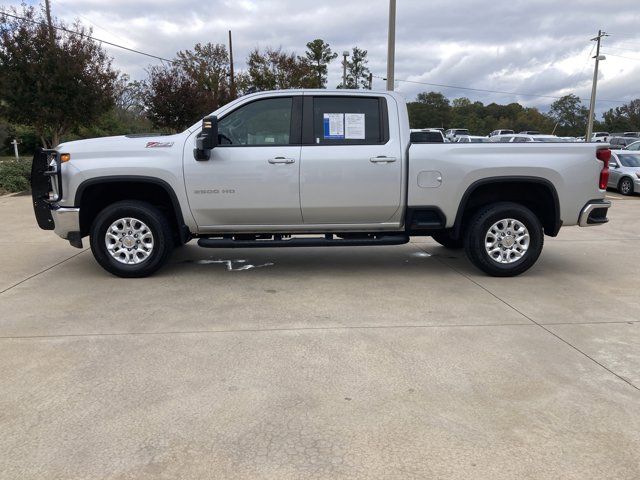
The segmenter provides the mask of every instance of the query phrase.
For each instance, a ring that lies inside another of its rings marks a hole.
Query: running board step
[[[267,240],[236,240],[228,238],[219,239],[213,238],[199,238],[198,243],[199,247],[212,248],[262,248],[285,247],[317,247],[360,246],[401,245],[409,242],[409,237],[406,235],[381,235],[376,237],[362,238],[330,238],[326,237],[308,238],[298,238]]]

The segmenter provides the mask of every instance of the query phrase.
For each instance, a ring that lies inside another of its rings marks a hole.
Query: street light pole
[[[600,30],[599,29],[597,37],[590,39],[593,41],[597,41],[596,50],[594,72],[590,102],[588,124],[584,142],[590,142],[593,130],[593,122],[595,106],[596,92],[598,75],[599,61],[605,59],[605,57],[600,55],[601,38],[608,35]]]
[[[395,52],[395,35],[396,13],[396,0],[390,0],[389,9],[388,47],[387,60],[387,91],[394,91],[394,74]]]
[[[347,58],[349,55],[349,51],[344,50],[346,51],[343,51],[343,71],[342,88],[345,89],[347,88],[346,78],[347,64]]]

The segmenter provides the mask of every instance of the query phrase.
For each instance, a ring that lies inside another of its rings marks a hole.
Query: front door
[[[209,161],[197,161],[185,151],[184,172],[190,207],[199,228],[206,230],[228,226],[271,225],[296,225],[302,223],[299,195],[300,150],[299,139],[300,120],[293,121],[294,104],[299,109],[299,101],[289,95],[256,100],[242,105],[219,119],[218,127],[220,144],[213,148]]]
[[[302,213],[305,224],[380,224],[388,222],[398,222],[397,214],[401,204],[402,170],[402,153],[398,124],[390,125],[386,97],[344,96],[317,96],[312,101],[305,99],[305,144],[302,148],[300,186]],[[307,112],[308,108],[312,110],[312,118]]]

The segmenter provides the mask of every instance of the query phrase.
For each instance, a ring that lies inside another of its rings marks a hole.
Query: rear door
[[[401,205],[402,159],[399,126],[397,122],[389,122],[389,108],[396,108],[394,101],[382,96],[344,96],[332,95],[304,96],[303,121],[303,141],[300,166],[300,189],[302,216],[305,224],[380,224],[391,221]]]

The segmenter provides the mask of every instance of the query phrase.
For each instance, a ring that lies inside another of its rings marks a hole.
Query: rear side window
[[[387,121],[383,111],[382,99],[371,97],[338,97],[321,96],[313,98],[313,125],[314,143],[321,145],[351,145],[376,144],[387,143],[383,121]]]

